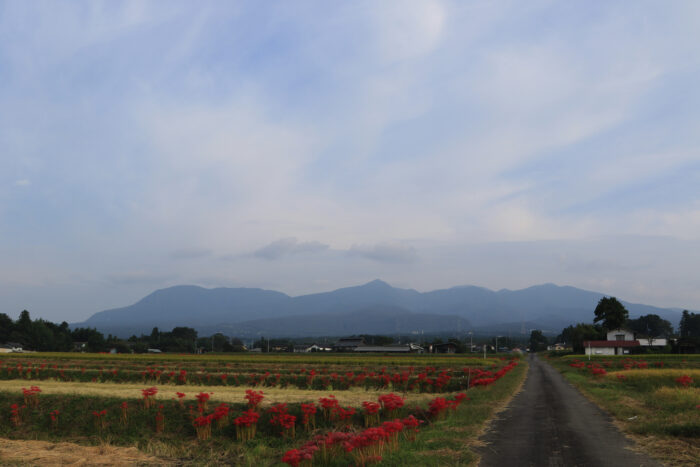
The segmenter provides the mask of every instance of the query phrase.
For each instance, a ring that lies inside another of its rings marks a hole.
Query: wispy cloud
[[[316,253],[328,249],[328,245],[316,241],[300,242],[295,238],[285,238],[273,242],[255,251],[254,256],[268,260],[273,260],[278,259],[284,256],[306,253]]]
[[[390,242],[386,242],[373,245],[352,245],[347,253],[352,256],[357,256],[380,262],[399,263],[412,262],[416,260],[418,256],[415,249],[411,246],[400,243]]]

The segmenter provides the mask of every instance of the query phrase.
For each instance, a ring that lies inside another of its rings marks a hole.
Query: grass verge
[[[557,369],[590,400],[597,404],[613,416],[618,427],[625,433],[631,436],[646,453],[668,465],[679,466],[700,466],[700,388],[697,383],[700,382],[700,370],[691,368],[685,369],[633,369],[610,372],[602,376],[593,377],[587,368],[571,368],[572,359],[550,358],[546,360]],[[684,375],[691,376],[695,382],[685,387],[676,382],[677,378]],[[664,361],[663,356],[654,356],[654,360]],[[668,360],[680,361],[677,355]]]

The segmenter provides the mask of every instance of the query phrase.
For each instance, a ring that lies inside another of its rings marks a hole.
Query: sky
[[[42,1],[0,0],[0,311],[16,318],[21,310],[52,321],[80,321],[101,310],[130,305],[156,289],[185,283],[211,287],[260,287],[297,295],[356,285],[380,278],[395,286],[425,291],[462,285],[517,289],[548,282],[593,290],[638,303],[700,311],[700,2],[437,1]]]

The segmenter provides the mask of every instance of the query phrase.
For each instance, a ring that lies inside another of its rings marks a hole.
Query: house
[[[22,346],[22,344],[9,342],[4,344],[0,344],[0,353],[18,353],[23,351]]]
[[[641,347],[648,347],[657,346],[662,347],[668,344],[667,338],[644,338],[638,339],[633,333],[628,330],[622,329],[608,331],[606,341],[584,341],[584,346],[586,355],[622,355],[630,353],[630,349]]]
[[[555,344],[547,346],[547,350],[550,351],[558,351],[571,350],[571,347],[567,347],[565,343],[555,343]]]
[[[314,343],[315,344],[306,344],[294,345],[293,350],[294,353],[299,353],[318,352],[329,351],[332,349],[327,347],[322,347]]]
[[[635,340],[634,334],[628,330],[620,329],[616,329],[608,332],[605,341],[600,340],[594,341],[584,341],[585,355],[621,355],[629,353],[630,349],[641,345],[639,341]]]
[[[356,348],[365,344],[363,338],[341,338],[332,346],[333,350],[337,352],[352,352]]]
[[[79,341],[74,341],[73,344],[73,351],[81,352],[85,352],[87,348],[87,342]]]

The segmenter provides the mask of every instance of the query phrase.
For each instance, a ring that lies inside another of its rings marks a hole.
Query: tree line
[[[143,353],[151,349],[157,349],[166,352],[196,352],[200,350],[218,352],[238,352],[246,350],[243,344],[238,338],[230,338],[220,333],[207,337],[199,337],[195,329],[187,327],[177,327],[169,332],[161,332],[155,327],[149,335],[134,335],[126,340],[110,334],[106,336],[94,328],[81,328],[71,329],[66,321],[58,324],[41,319],[32,320],[28,311],[23,309],[17,320],[12,320],[6,313],[0,313],[0,344],[19,344],[24,350],[67,352],[71,351],[108,352],[114,350],[120,353]]]

